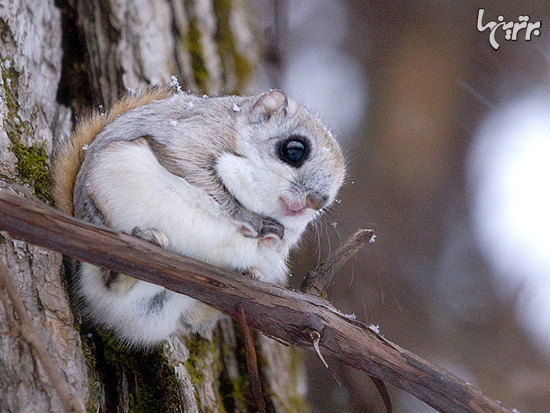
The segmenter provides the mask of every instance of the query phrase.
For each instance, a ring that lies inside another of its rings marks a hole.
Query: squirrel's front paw
[[[284,235],[285,227],[277,221],[271,218],[263,218],[262,227],[259,234],[259,238],[270,238],[283,239]]]
[[[273,238],[276,240],[282,239],[284,235],[284,226],[272,218],[262,217],[250,211],[242,211],[234,217],[235,223],[238,227],[240,232],[244,237],[251,238]]]
[[[150,242],[162,248],[167,248],[169,244],[168,237],[162,232],[153,228],[143,229],[139,227],[136,227],[132,230],[131,234],[139,238]]]
[[[247,210],[241,210],[233,217],[235,224],[238,228],[240,233],[247,238],[258,238],[263,225],[263,219],[258,215]]]
[[[280,245],[282,242],[284,235],[284,226],[278,222],[270,218],[264,218],[264,224],[260,232],[259,239],[260,239],[259,243],[265,247],[275,249],[279,249]]]

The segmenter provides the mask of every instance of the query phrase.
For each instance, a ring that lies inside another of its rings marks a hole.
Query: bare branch
[[[368,374],[403,389],[442,412],[511,412],[467,383],[380,336],[363,324],[343,315],[323,298],[284,289],[185,257],[122,233],[100,228],[61,214],[52,209],[0,190],[0,228],[8,231],[12,236],[145,281],[161,285],[173,291],[191,296],[238,320],[238,303],[247,314],[247,324],[267,335],[297,346],[313,349],[311,332],[319,332],[324,353]]]
[[[360,229],[355,233],[323,263],[317,268],[307,273],[301,285],[300,290],[305,293],[310,293],[319,295],[328,288],[332,280],[334,274],[367,243],[372,241],[375,235],[373,230],[365,229]]]

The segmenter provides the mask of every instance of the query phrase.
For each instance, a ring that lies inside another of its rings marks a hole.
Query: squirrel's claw
[[[156,229],[152,228],[143,229],[139,227],[134,227],[131,234],[139,238],[150,242],[162,248],[167,248],[169,244],[168,237],[162,232]]]
[[[234,218],[241,234],[247,238],[273,238],[277,240],[283,239],[285,227],[274,219],[267,217],[262,217],[247,210],[248,213],[241,213],[236,217]]]
[[[285,227],[277,221],[271,218],[263,218],[263,224],[259,234],[259,238],[274,237],[279,239],[283,239],[284,235]]]

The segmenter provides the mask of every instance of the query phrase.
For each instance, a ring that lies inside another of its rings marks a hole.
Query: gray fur
[[[254,103],[255,98],[230,96],[219,98],[201,98],[187,94],[178,94],[170,98],[139,107],[125,113],[102,131],[90,146],[77,178],[74,202],[75,216],[86,219],[93,217],[88,205],[92,201],[83,183],[87,181],[87,173],[95,155],[114,141],[132,141],[144,139],[162,165],[170,172],[185,179],[191,184],[202,188],[216,200],[227,214],[246,227],[251,237],[272,233],[281,238],[284,234],[284,227],[270,219],[262,217],[243,207],[227,190],[217,176],[215,166],[216,160],[221,153],[235,149],[235,118],[239,112],[234,110],[235,105],[247,107]],[[255,124],[261,110],[256,104],[255,113],[251,115]],[[263,119],[267,119],[269,115],[265,114]],[[102,214],[98,207],[96,213]]]
[[[96,223],[117,228],[166,248],[273,283],[283,283],[288,273],[286,262],[290,248],[296,245],[307,224],[320,210],[333,201],[344,177],[345,169],[342,153],[335,139],[316,116],[279,91],[272,91],[261,96],[204,98],[182,93],[126,111],[105,127],[88,146],[76,180],[74,195],[74,216]],[[220,316],[216,311],[192,299],[124,275],[82,264],[77,286],[91,316],[126,341],[138,345],[150,345],[175,332],[176,324],[185,332],[200,332],[211,327]],[[281,156],[280,148],[295,136],[307,143],[309,153],[297,167]]]

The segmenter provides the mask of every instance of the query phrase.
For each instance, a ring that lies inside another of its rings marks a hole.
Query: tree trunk
[[[92,108],[107,107],[126,90],[169,83],[175,73],[184,90],[193,89],[203,94],[250,93],[254,84],[253,74],[260,50],[254,42],[245,6],[241,0],[106,0],[0,0],[0,65],[2,72],[0,95],[0,187],[27,196],[33,195],[51,204],[49,164],[58,139],[70,133],[72,115],[81,116]],[[66,382],[69,390],[89,411],[114,412],[233,412],[256,411],[249,390],[241,335],[230,320],[223,320],[210,337],[173,337],[157,349],[146,354],[123,348],[106,334],[87,325],[79,325],[73,317],[63,276],[62,258],[57,254],[13,240],[3,233],[0,242],[0,255],[20,293],[37,331]],[[16,332],[17,317],[6,294],[0,289],[0,411],[19,412],[58,412],[63,410],[59,398],[29,346]],[[256,344],[268,411],[304,411],[305,374],[296,351],[259,335]]]

